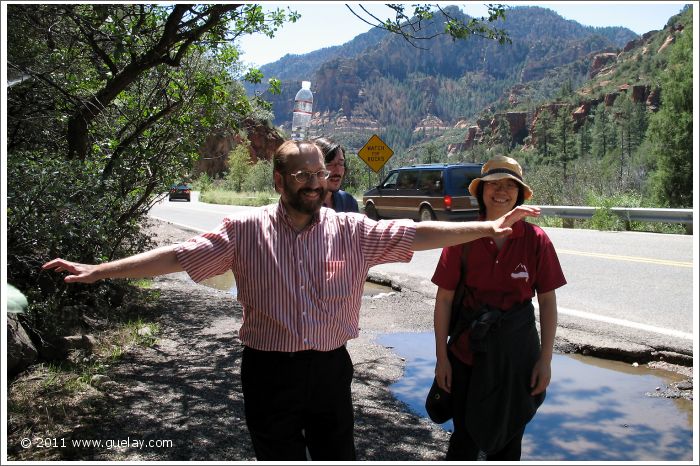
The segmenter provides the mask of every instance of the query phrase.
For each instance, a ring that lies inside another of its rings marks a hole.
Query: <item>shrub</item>
[[[102,180],[94,164],[77,161],[67,161],[54,156],[37,152],[14,152],[7,155],[7,225],[8,281],[16,284],[27,297],[29,304],[27,317],[37,330],[55,334],[78,325],[86,307],[101,306],[113,307],[122,301],[124,294],[113,282],[100,282],[94,285],[65,285],[61,274],[41,271],[41,264],[58,256],[77,262],[97,263],[137,253],[151,245],[150,239],[139,231],[139,215],[129,218],[123,216],[132,196],[139,196],[135,189],[122,198],[118,186]]]
[[[265,160],[259,160],[257,163],[250,167],[246,178],[242,184],[242,190],[250,192],[274,192],[273,172],[272,163]]]

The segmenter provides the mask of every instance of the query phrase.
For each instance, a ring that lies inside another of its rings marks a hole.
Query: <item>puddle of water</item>
[[[365,283],[363,290],[363,297],[367,297],[377,299],[381,298],[380,294],[383,296],[390,293],[397,293],[392,288],[387,286],[367,281]]]
[[[237,289],[234,276],[231,270],[229,270],[223,274],[203,280],[199,284],[220,290],[227,291],[235,298],[237,295]],[[390,293],[393,291],[390,287],[369,282],[365,282],[363,296],[370,297],[378,297],[379,294],[384,293]]]
[[[555,354],[552,363],[552,378],[545,401],[532,421],[528,424],[523,441],[522,460],[530,461],[691,461],[693,457],[692,401],[650,397],[645,394],[684,378],[675,374],[623,363],[587,357]],[[404,377],[390,387],[396,397],[407,404],[411,410],[425,417],[424,401],[434,376],[434,335],[430,332],[387,334],[378,337],[378,343],[391,348],[406,361]],[[452,420],[442,426],[452,432]]]
[[[223,274],[212,277],[199,282],[199,284],[203,285],[220,290],[224,291],[228,291],[235,298],[237,295],[237,289],[234,276],[232,270],[228,270]]]

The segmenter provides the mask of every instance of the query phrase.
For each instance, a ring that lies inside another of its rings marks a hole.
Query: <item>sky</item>
[[[371,26],[356,18],[342,2],[263,2],[268,9],[280,8],[284,10],[288,7],[303,16],[295,23],[285,24],[272,39],[259,34],[243,37],[239,43],[244,53],[242,59],[246,64],[258,67],[275,61],[287,54],[301,54],[336,45],[340,45],[369,30]],[[678,13],[686,2],[670,1],[636,1],[614,2],[595,1],[587,2],[546,2],[525,2],[516,1],[503,4],[515,6],[540,6],[554,10],[566,19],[574,20],[585,26],[603,27],[608,26],[625,26],[639,35],[649,31],[662,29],[670,17]],[[486,3],[497,3],[497,0],[486,0],[482,2],[444,2],[440,5],[459,5],[463,12],[473,17],[481,17],[487,14]],[[391,10],[384,6],[384,2],[362,2],[364,7],[382,20],[390,17]],[[348,3],[358,12],[357,3]]]

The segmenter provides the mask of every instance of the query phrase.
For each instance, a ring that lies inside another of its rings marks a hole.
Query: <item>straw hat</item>
[[[530,199],[533,193],[531,188],[523,181],[522,169],[519,163],[515,160],[507,156],[497,155],[488,161],[483,165],[480,178],[476,178],[469,184],[469,192],[474,196],[476,196],[478,186],[481,181],[489,181],[510,178],[522,185],[524,189],[524,200]]]

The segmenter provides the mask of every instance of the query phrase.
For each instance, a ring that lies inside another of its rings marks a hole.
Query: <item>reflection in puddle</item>
[[[644,395],[681,379],[674,374],[617,362],[587,357],[555,354],[552,365],[552,381],[547,391],[547,397],[534,419],[528,424],[523,442],[522,460],[530,461],[691,461],[693,452],[692,401],[651,397]],[[398,399],[408,404],[412,411],[427,417],[424,407],[425,398],[434,377],[434,340],[433,333],[384,334],[377,339],[379,344],[389,347],[406,360],[404,377],[390,387]],[[453,427],[450,421],[442,426],[451,432]]]
[[[387,286],[375,283],[369,281],[365,281],[363,292],[363,296],[378,299],[391,293],[397,293],[392,288]]]
[[[228,291],[232,294],[234,298],[237,296],[237,289],[234,276],[232,270],[228,270],[223,274],[203,280],[198,284],[203,285],[223,291]]]

